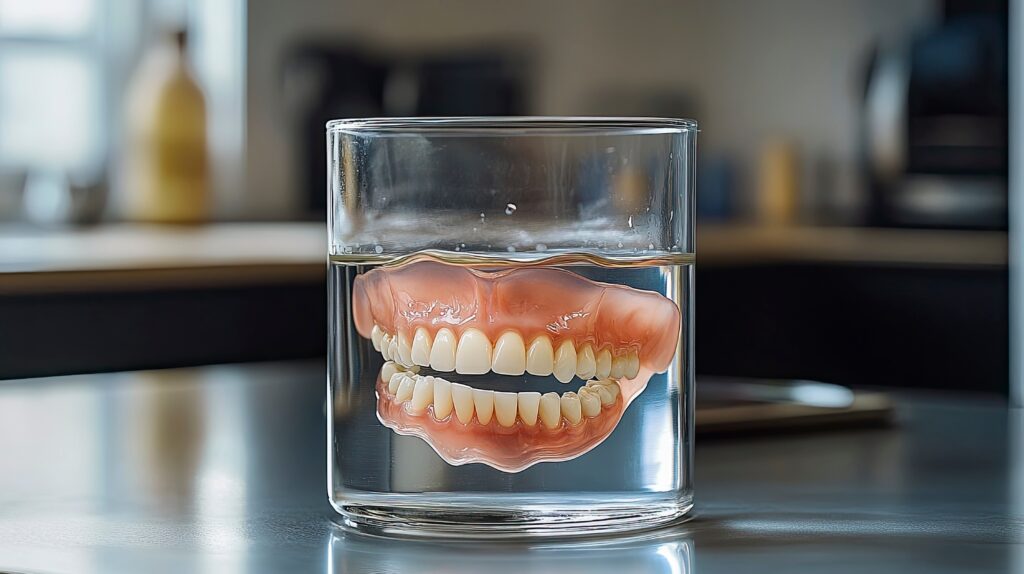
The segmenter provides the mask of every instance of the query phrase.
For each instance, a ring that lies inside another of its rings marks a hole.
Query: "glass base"
[[[331,504],[340,513],[343,526],[364,534],[397,537],[460,539],[510,539],[595,537],[657,529],[688,520],[693,506],[692,495],[652,501],[648,496],[631,504],[625,502],[578,505],[570,507],[547,504],[508,504],[499,508],[473,507],[440,503],[394,504],[387,506],[351,501]]]

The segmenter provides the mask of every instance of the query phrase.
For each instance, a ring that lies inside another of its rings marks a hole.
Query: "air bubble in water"
[[[633,228],[633,219],[631,214],[628,218],[627,223],[629,228]]]
[[[535,248],[537,252],[542,252],[547,250],[547,246],[546,245],[542,243],[538,243]]]
[[[512,203],[508,203],[506,206],[505,210],[505,214],[508,215],[512,215],[517,209],[517,208],[516,204]]]
[[[618,242],[617,246],[618,248],[622,248],[623,247],[623,243],[622,242]]]
[[[374,251],[378,254],[382,253],[383,252],[383,248],[381,245],[377,245],[374,247]]]
[[[653,243],[649,243],[648,249],[653,251],[654,247]]]
[[[513,246],[508,246],[507,249],[508,252],[513,253],[516,251],[515,247]]]

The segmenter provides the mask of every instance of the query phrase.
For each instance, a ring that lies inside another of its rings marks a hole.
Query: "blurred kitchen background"
[[[979,0],[685,0],[441,1],[357,0],[0,0],[0,378],[322,356],[325,352],[325,121],[343,117],[437,115],[624,115],[688,117],[699,121],[696,365],[699,374],[815,379],[860,387],[919,387],[1009,393],[1008,248],[1008,3]]]

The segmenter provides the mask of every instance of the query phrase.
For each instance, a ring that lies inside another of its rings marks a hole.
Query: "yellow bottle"
[[[126,132],[124,153],[123,192],[125,215],[132,220],[165,223],[198,223],[208,219],[211,204],[208,159],[205,98],[188,65],[186,54],[187,36],[183,30],[168,35],[145,55],[129,87],[125,123]]]

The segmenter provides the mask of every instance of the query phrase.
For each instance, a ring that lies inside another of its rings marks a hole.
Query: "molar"
[[[372,329],[371,334],[371,338],[374,349],[379,352],[381,349],[381,340],[384,333],[382,329],[375,323]]]
[[[487,373],[491,367],[491,343],[485,334],[478,330],[470,328],[466,330],[459,340],[456,352],[455,369],[457,373],[476,375]]]
[[[587,417],[595,417],[600,414],[602,406],[602,402],[597,392],[586,386],[579,388],[578,395],[581,405],[582,414]]]

